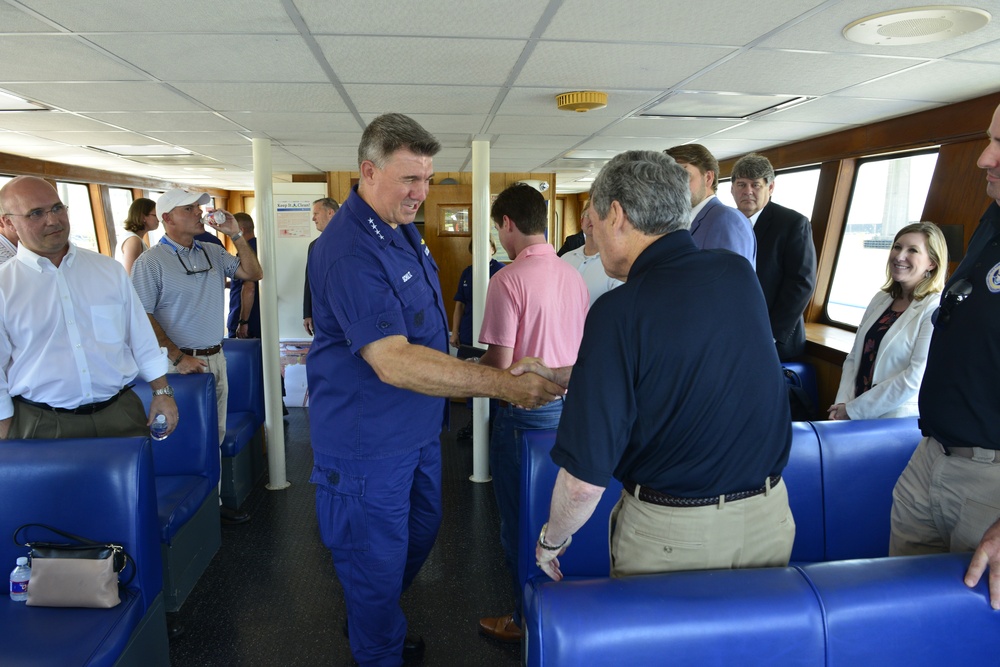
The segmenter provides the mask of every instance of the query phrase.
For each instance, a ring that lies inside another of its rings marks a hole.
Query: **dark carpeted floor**
[[[340,586],[334,575],[330,553],[319,541],[314,505],[314,487],[307,482],[312,465],[307,409],[291,408],[285,429],[287,477],[292,486],[280,491],[267,491],[261,483],[242,507],[254,516],[248,524],[222,527],[222,547],[177,616],[185,635],[171,642],[170,658],[174,667],[337,666],[352,664],[348,642],[340,631],[346,615]],[[478,635],[478,618],[511,612],[513,604],[498,535],[498,517],[491,484],[471,483],[472,450],[470,441],[456,443],[454,433],[469,420],[463,404],[452,403],[453,431],[442,435],[444,520],[433,552],[402,602],[411,630],[423,636],[427,645],[424,666],[512,666],[520,663],[520,646],[498,643]]]

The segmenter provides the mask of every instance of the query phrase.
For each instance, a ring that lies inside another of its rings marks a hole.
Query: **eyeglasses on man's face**
[[[175,253],[187,275],[194,275],[211,271],[213,267],[208,253],[203,247],[199,246],[208,264],[207,268],[201,269],[195,269],[188,266],[184,261],[179,252]],[[193,259],[192,261],[192,266],[194,266]],[[190,256],[193,255],[193,250]]]
[[[38,223],[44,220],[50,214],[56,217],[59,217],[68,213],[68,207],[60,202],[55,204],[49,209],[40,208],[34,209],[25,214],[7,213],[7,215],[26,218],[33,223]]]

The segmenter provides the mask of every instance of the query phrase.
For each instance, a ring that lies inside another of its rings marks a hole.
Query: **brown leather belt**
[[[64,413],[80,415],[89,415],[101,411],[115,402],[125,393],[132,389],[134,385],[128,384],[115,395],[108,399],[102,401],[81,405],[75,408],[64,408],[52,406],[48,404],[40,402],[32,401],[21,396],[15,396],[13,399],[34,407],[59,413]]]
[[[211,347],[199,349],[193,348],[177,348],[184,354],[190,356],[210,356],[219,353],[223,346],[219,344]]]
[[[709,506],[719,504],[722,496],[699,498],[678,497],[662,493],[647,487],[639,486],[639,492],[638,499],[643,502],[662,506],[683,508]],[[769,483],[757,489],[724,494],[724,502],[731,502],[756,496],[764,493],[770,488],[774,488],[781,479],[781,474],[769,477]],[[625,489],[630,495],[635,496],[637,484],[632,481],[628,480],[623,483]]]

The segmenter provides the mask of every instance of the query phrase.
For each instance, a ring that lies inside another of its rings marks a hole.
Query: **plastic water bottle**
[[[156,441],[163,440],[167,435],[168,426],[165,415],[161,414],[158,414],[150,428],[151,437]]]
[[[224,223],[226,219],[224,211],[219,210],[214,210],[205,213],[202,218],[202,223],[215,227]]]
[[[27,600],[28,594],[28,588],[31,571],[29,566],[27,557],[17,557],[15,569],[11,572],[10,579],[10,597],[12,601],[23,602]]]

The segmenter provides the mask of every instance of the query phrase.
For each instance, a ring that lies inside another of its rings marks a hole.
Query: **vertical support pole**
[[[490,257],[489,244],[491,222],[489,213],[490,209],[490,145],[488,140],[475,139],[472,143],[472,166],[473,170],[472,191],[473,285],[472,319],[473,325],[473,344],[478,343],[483,317],[485,300],[488,286]],[[473,471],[470,479],[474,482],[490,482],[488,448],[489,399],[477,397],[473,399]]]
[[[287,488],[284,433],[282,410],[278,323],[276,254],[276,225],[272,181],[271,143],[268,138],[252,138],[255,197],[256,203],[259,259],[264,275],[257,294],[260,300],[265,408],[265,428],[267,436],[269,475],[267,490],[278,490]]]

